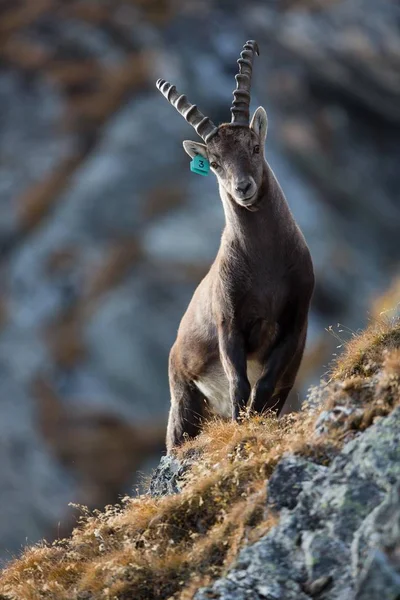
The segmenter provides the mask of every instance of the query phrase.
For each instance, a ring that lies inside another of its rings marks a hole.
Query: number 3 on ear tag
[[[200,175],[207,176],[209,173],[210,167],[209,162],[207,159],[200,155],[196,155],[192,160],[190,163],[190,167],[191,171],[195,173]]]

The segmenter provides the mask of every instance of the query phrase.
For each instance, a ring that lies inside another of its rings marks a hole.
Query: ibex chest
[[[278,333],[278,325],[267,321],[261,318],[257,318],[248,324],[244,333],[244,341],[247,357],[247,377],[252,388],[261,376],[266,357],[269,349],[273,344]],[[222,417],[231,418],[232,409],[229,392],[229,384],[219,357],[210,363],[205,371],[199,376],[195,380],[196,385],[207,401],[212,412]]]
[[[211,365],[207,371],[199,378],[194,382],[205,398],[212,413],[226,419],[232,418],[232,406],[229,393],[229,385],[222,364],[219,362]],[[261,375],[262,369],[262,364],[255,359],[251,359],[247,361],[247,375],[252,388]]]

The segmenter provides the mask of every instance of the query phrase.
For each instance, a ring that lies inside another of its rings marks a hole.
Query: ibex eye
[[[217,165],[219,164],[215,162],[211,162],[211,166],[213,169],[217,169],[219,165]]]
[[[258,145],[257,144],[254,148],[254,153],[259,154],[260,150],[260,146]]]

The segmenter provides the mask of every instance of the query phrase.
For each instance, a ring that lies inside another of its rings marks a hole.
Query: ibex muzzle
[[[204,421],[214,415],[229,418],[239,419],[244,410],[280,412],[293,385],[302,357],[306,340],[308,313],[314,286],[313,267],[309,251],[303,236],[294,220],[282,191],[264,156],[264,148],[267,131],[267,116],[262,106],[256,110],[250,122],[249,107],[253,60],[258,51],[257,42],[249,41],[245,45],[238,61],[239,67],[231,110],[231,123],[216,126],[170,84],[158,79],[157,87],[195,129],[206,144],[184,140],[184,148],[191,157],[200,155],[210,161],[210,165],[217,178],[226,221],[218,254],[208,273],[196,290],[180,325],[176,341],[170,353],[169,370],[171,405],[167,434],[167,448],[169,452],[187,438],[198,434]]]

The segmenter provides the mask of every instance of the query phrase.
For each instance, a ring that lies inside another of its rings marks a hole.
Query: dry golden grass
[[[400,318],[382,317],[374,320],[370,326],[362,333],[354,336],[346,345],[343,352],[334,363],[331,374],[333,380],[341,380],[358,375],[363,376],[370,376],[382,367],[384,356],[384,350],[387,352],[400,346]]]
[[[181,494],[159,498],[144,496],[124,499],[122,506],[108,507],[104,512],[91,514],[84,509],[81,523],[69,539],[58,542],[51,546],[43,544],[29,549],[5,569],[0,579],[0,593],[13,600],[61,599],[76,600],[86,598],[93,600],[113,599],[158,600],[163,599],[190,600],[198,586],[205,585],[223,573],[243,545],[254,542],[274,525],[278,516],[266,510],[266,483],[277,462],[285,452],[300,453],[320,463],[329,464],[346,439],[373,423],[374,419],[389,413],[400,401],[400,331],[398,321],[373,326],[350,343],[334,367],[327,400],[317,409],[306,408],[302,412],[277,420],[269,416],[249,417],[240,424],[218,420],[209,423],[202,434],[179,449],[178,458],[198,456],[197,460],[186,474]],[[339,428],[337,420],[327,425],[325,434],[315,437],[315,422],[322,410],[347,407],[352,409],[344,412]]]

